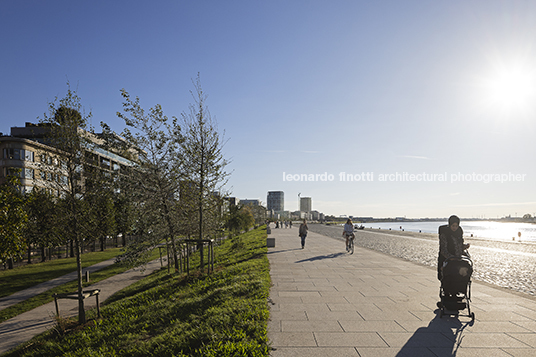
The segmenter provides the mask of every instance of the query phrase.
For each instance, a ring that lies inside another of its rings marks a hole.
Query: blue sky
[[[103,120],[119,133],[126,127],[115,113],[121,109],[120,88],[139,98],[146,109],[160,103],[169,117],[188,111],[192,81],[199,71],[210,111],[228,140],[225,149],[232,175],[228,185],[235,197],[265,200],[268,190],[285,191],[285,209],[297,210],[297,195],[312,197],[313,208],[327,214],[384,217],[445,217],[451,215],[492,218],[536,213],[535,117],[536,111],[536,2],[524,1],[136,1],[0,1],[0,105],[0,132],[9,133],[9,128],[43,116],[49,101],[65,95],[68,81],[76,88],[87,111],[91,110],[95,128]],[[340,172],[355,175],[371,173],[370,181],[340,182]],[[317,181],[283,181],[283,173],[293,175],[319,175]],[[319,180],[323,173],[334,175],[332,181]]]

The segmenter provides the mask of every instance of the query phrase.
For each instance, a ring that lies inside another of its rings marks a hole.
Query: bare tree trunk
[[[204,158],[205,160],[204,143],[201,149],[201,159],[200,176],[199,199],[199,233],[200,255],[200,270],[203,271],[204,269],[204,249],[202,240],[203,238],[203,201],[204,179]]]
[[[86,322],[84,305],[83,290],[83,278],[81,262],[81,244],[77,238],[75,243],[76,247],[76,255],[77,267],[78,295],[78,300],[79,324],[83,324]]]
[[[78,302],[79,324],[84,324],[86,321],[84,305],[83,290],[83,277],[81,257],[82,253],[82,244],[78,225],[77,208],[73,198],[72,197],[71,207],[71,211],[73,214],[74,219],[73,223],[75,235],[76,254],[77,268],[77,282]]]
[[[170,236],[173,257],[175,270],[177,273],[179,270],[179,265],[177,257],[177,253],[174,234],[175,235],[168,207],[165,201],[164,204],[164,209],[168,226],[168,228]]]

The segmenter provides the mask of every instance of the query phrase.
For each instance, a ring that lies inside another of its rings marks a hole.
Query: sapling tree
[[[223,187],[229,175],[225,170],[228,161],[223,156],[224,135],[218,131],[217,123],[211,116],[206,103],[207,98],[202,89],[199,74],[194,82],[194,91],[192,91],[193,102],[189,107],[189,112],[183,113],[181,123],[184,138],[181,142],[181,155],[183,160],[182,171],[183,186],[188,188],[180,193],[187,196],[187,200],[181,199],[182,209],[189,212],[189,217],[194,218],[197,223],[196,227],[192,227],[195,231],[200,249],[201,263],[200,269],[203,270],[203,247],[202,240],[206,237],[215,234],[223,225],[221,211],[222,207]]]
[[[15,171],[12,175],[8,175],[7,179],[0,187],[0,261],[5,262],[7,261],[11,270],[13,267],[13,258],[21,256],[25,249],[27,243],[24,238],[24,230],[27,220],[27,215],[24,209],[24,202],[21,192],[16,188],[20,185],[20,181]]]
[[[163,237],[171,246],[175,269],[179,270],[176,241],[178,229],[177,224],[177,199],[178,195],[182,160],[179,154],[179,146],[182,139],[181,131],[176,118],[169,119],[164,113],[161,106],[157,104],[146,112],[141,106],[138,97],[132,99],[127,91],[122,88],[121,93],[124,99],[123,112],[117,112],[118,117],[124,120],[128,128],[123,131],[122,136],[137,149],[137,156],[134,167],[130,171],[128,177],[124,178],[124,187],[128,187],[129,194],[134,200],[137,213],[137,220],[134,225],[135,233],[139,238],[135,243],[128,246],[127,257],[137,262],[143,262],[148,255],[148,251],[155,248]]]
[[[46,260],[45,248],[49,248],[64,243],[61,237],[61,219],[57,209],[54,197],[44,189],[36,187],[30,193],[25,196],[25,207],[28,217],[28,222],[25,228],[25,236],[28,243],[28,263],[31,263],[31,245],[40,247],[41,251],[41,262]]]
[[[39,122],[49,128],[45,143],[55,148],[56,152],[51,154],[48,163],[41,163],[41,183],[48,190],[59,197],[62,201],[64,219],[67,224],[63,234],[73,242],[77,264],[77,282],[79,323],[85,323],[84,298],[83,300],[82,249],[84,238],[91,238],[90,231],[86,218],[89,214],[90,207],[84,200],[88,191],[85,184],[84,169],[87,163],[86,151],[91,147],[89,121],[91,113],[85,115],[79,95],[68,86],[66,97],[49,102],[49,110]]]

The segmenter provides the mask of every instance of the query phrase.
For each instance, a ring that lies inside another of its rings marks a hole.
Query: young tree
[[[164,114],[161,106],[157,104],[147,112],[142,108],[137,97],[133,100],[127,91],[122,88],[121,93],[124,99],[123,112],[117,112],[118,117],[123,119],[127,126],[135,130],[134,134],[127,128],[122,134],[138,151],[138,158],[125,183],[128,187],[129,193],[135,200],[136,204],[135,208],[139,213],[135,228],[139,239],[136,244],[129,245],[127,253],[140,261],[140,257],[147,256],[146,252],[156,247],[163,237],[171,244],[175,269],[179,271],[176,243],[177,228],[176,213],[177,208],[176,200],[179,190],[179,180],[181,161],[178,150],[182,138],[180,128],[174,116],[171,121]]]
[[[120,235],[122,239],[122,246],[126,247],[126,236],[132,233],[136,219],[135,215],[136,211],[135,206],[138,197],[132,189],[136,181],[129,178],[134,174],[132,166],[124,163],[114,168],[108,173],[109,179],[107,183],[107,193],[112,194],[106,196],[111,198],[113,202],[113,208],[107,208],[112,210],[114,214],[114,220],[109,222],[106,226],[110,228],[115,228],[114,235],[117,239]],[[119,154],[133,164],[138,160],[137,155],[137,151],[133,144],[115,134],[106,123],[101,122],[102,132],[100,136],[102,143],[101,147],[105,150]],[[119,244],[116,239],[116,246]]]
[[[266,211],[267,211],[266,207],[265,207],[261,205],[255,205],[257,206],[250,205],[249,208],[254,218],[255,224],[259,225],[263,224],[266,220]]]
[[[26,197],[25,206],[28,217],[28,222],[24,233],[28,243],[28,263],[31,263],[31,254],[30,247],[32,244],[41,248],[41,261],[44,262],[46,260],[45,249],[62,244],[59,232],[61,229],[60,221],[56,209],[56,205],[54,199],[46,190],[35,187]]]
[[[88,235],[87,219],[89,206],[84,202],[86,191],[85,180],[83,172],[86,162],[85,152],[92,144],[89,139],[88,133],[90,129],[88,124],[91,113],[83,115],[83,109],[76,91],[71,90],[69,83],[66,96],[61,99],[56,98],[53,102],[49,103],[49,114],[45,113],[41,123],[47,125],[50,129],[46,139],[48,144],[57,150],[57,155],[53,160],[53,165],[41,166],[41,171],[45,172],[48,178],[44,183],[48,184],[48,189],[57,194],[64,202],[65,211],[64,212],[68,227],[64,232],[74,244],[77,264],[78,301],[79,323],[86,323],[83,297],[82,270],[81,258],[83,241]]]
[[[255,220],[253,215],[249,206],[237,205],[231,205],[229,208],[229,214],[227,220],[227,227],[233,234],[237,235],[243,230],[247,230],[255,224]]]
[[[135,223],[134,207],[133,203],[128,194],[124,192],[126,190],[122,190],[114,195],[114,210],[116,213],[116,237],[121,236],[122,240],[121,246],[126,247],[126,237],[131,234]]]
[[[190,217],[195,217],[197,222],[196,232],[200,249],[201,261],[200,269],[203,270],[203,246],[202,241],[204,237],[215,233],[221,226],[222,222],[221,217],[222,193],[222,187],[226,183],[228,175],[225,169],[228,162],[223,155],[223,136],[218,132],[217,123],[211,116],[206,103],[206,96],[202,90],[199,74],[194,84],[195,91],[191,92],[194,102],[190,106],[189,113],[182,113],[182,121],[183,139],[181,146],[183,181],[187,183],[191,205],[183,208],[190,211]]]
[[[16,188],[20,185],[20,181],[16,175],[9,175],[5,183],[0,186],[0,261],[4,262],[7,261],[11,270],[13,267],[13,258],[22,256],[26,246],[26,242],[23,236],[23,232],[27,221],[27,215],[24,209],[24,201],[22,195]]]
[[[97,239],[100,243],[100,250],[104,252],[106,237],[113,235],[116,231],[115,209],[113,200],[114,190],[114,177],[110,171],[88,165],[84,168],[86,195],[85,199],[91,207],[91,214],[88,218],[91,224],[93,236],[91,240],[93,244],[93,250],[95,250],[95,246]],[[85,152],[90,157],[94,154]]]
[[[91,216],[94,235],[94,238],[100,242],[100,250],[104,252],[105,246],[106,238],[115,234],[117,229],[115,217],[115,208],[111,190],[107,189],[103,189],[102,191],[96,191],[89,197],[88,201],[92,206],[92,216]]]

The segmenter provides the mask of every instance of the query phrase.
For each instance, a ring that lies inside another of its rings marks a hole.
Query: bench
[[[78,295],[77,291],[72,293],[57,294],[53,294],[55,305],[56,310],[56,314],[59,318],[59,312],[58,299],[71,299],[78,300]],[[89,290],[85,291],[84,290],[82,295],[83,299],[90,298],[88,297],[95,296],[96,298],[96,302],[98,317],[99,318],[101,317],[100,312],[99,301],[99,297],[100,289],[95,289],[93,290]]]

